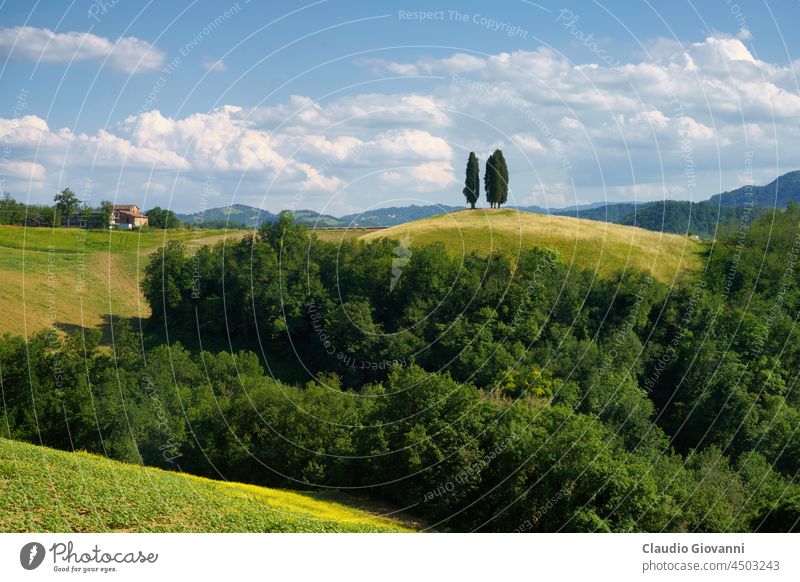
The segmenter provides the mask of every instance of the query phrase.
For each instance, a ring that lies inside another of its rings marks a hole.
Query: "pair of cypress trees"
[[[502,151],[498,149],[487,159],[484,177],[484,188],[487,200],[493,208],[498,208],[507,201],[508,187],[508,169]],[[474,152],[470,152],[466,169],[465,186],[463,193],[473,209],[479,197],[480,190],[479,161]]]

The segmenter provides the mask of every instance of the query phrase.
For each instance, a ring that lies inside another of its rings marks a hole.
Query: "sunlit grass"
[[[548,248],[557,252],[565,263],[597,271],[603,277],[622,270],[639,269],[651,272],[658,279],[668,283],[691,276],[699,271],[703,244],[686,236],[662,233],[604,222],[538,214],[508,209],[495,210],[476,209],[437,216],[362,235],[361,239],[368,241],[383,237],[399,239],[409,236],[412,246],[442,241],[450,253],[458,255],[472,251],[487,254],[493,251],[502,251],[515,256],[522,249],[534,246]]]
[[[118,531],[154,532],[394,532],[410,531],[398,522],[338,503],[319,500],[308,494],[206,479],[185,474],[121,463],[85,453],[70,453],[4,439],[0,441],[0,532],[41,532],[60,531],[95,532]]]
[[[0,225],[0,333],[29,334],[49,326],[67,330],[75,326],[94,328],[105,324],[109,314],[121,317],[148,317],[149,307],[141,295],[140,282],[149,255],[170,240],[183,240],[190,250],[204,244],[211,244],[226,237],[241,237],[245,231],[225,231],[221,230],[193,231],[184,230],[140,232],[37,228]]]

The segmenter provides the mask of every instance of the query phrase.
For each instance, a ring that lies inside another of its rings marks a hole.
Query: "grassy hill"
[[[150,232],[98,231],[0,226],[0,331],[26,335],[52,325],[65,330],[106,325],[109,314],[125,317],[147,317],[150,309],[141,294],[140,283],[147,257],[168,240],[183,240],[190,248],[215,242],[225,237],[240,237],[245,231],[218,230]],[[689,238],[611,224],[567,217],[549,216],[507,209],[497,211],[485,210],[466,210],[422,219],[377,232],[345,231],[319,232],[323,238],[332,239],[355,234],[366,240],[384,236],[402,239],[407,233],[413,242],[423,243],[442,240],[454,254],[472,250],[485,252],[497,247],[513,253],[524,246],[544,246],[559,252],[563,260],[606,274],[627,266],[649,270],[665,281],[698,270],[700,263],[698,254],[702,247]]]
[[[242,484],[210,480],[185,474],[121,463],[85,453],[69,453],[0,438],[0,532],[125,531],[148,532],[388,532],[411,531],[404,524],[338,503],[327,500],[331,495],[306,494]]]
[[[558,252],[564,262],[583,268],[595,269],[602,275],[625,269],[637,268],[651,272],[657,278],[666,282],[686,277],[698,271],[701,265],[700,254],[704,248],[699,242],[684,236],[654,232],[634,227],[568,217],[543,215],[509,209],[494,210],[481,209],[462,211],[421,220],[366,234],[359,238],[369,241],[383,236],[400,240],[409,237],[412,245],[443,241],[449,251],[455,254],[472,251],[487,253],[493,250],[503,250],[512,254],[518,253],[520,249],[532,246],[546,247]]]
[[[113,231],[91,231],[76,229],[30,228],[0,225],[0,331],[16,334],[29,334],[51,325],[64,329],[101,326],[106,322],[108,314],[129,317],[145,317],[149,315],[149,307],[142,297],[139,285],[148,255],[171,239],[183,240],[191,247],[212,243],[226,236],[241,236],[241,231],[208,230],[204,231],[161,231],[139,232]]]

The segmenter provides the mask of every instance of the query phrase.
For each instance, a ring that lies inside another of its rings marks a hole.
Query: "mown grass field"
[[[383,237],[401,240],[409,237],[412,245],[442,241],[450,252],[457,255],[474,251],[484,254],[494,251],[503,251],[513,256],[525,248],[535,246],[548,248],[557,252],[565,263],[597,271],[602,277],[627,269],[639,269],[651,272],[658,279],[667,283],[689,277],[699,271],[704,247],[700,242],[685,236],[655,232],[635,227],[623,226],[604,222],[538,214],[510,209],[475,209],[441,215],[362,235],[359,239],[368,241]]]
[[[150,309],[141,294],[140,283],[148,256],[169,240],[183,240],[190,248],[212,243],[227,237],[241,237],[245,231],[210,230],[206,231],[159,231],[139,232],[68,229],[30,228],[0,225],[0,332],[28,335],[45,327],[53,326],[65,330],[80,327],[92,328],[105,325],[109,315],[128,317],[147,317]]]
[[[69,453],[0,438],[0,532],[104,532],[123,531],[146,532],[392,532],[411,531],[406,523],[388,519],[331,500],[336,494],[314,495],[206,479],[185,474],[121,463],[86,453]]]

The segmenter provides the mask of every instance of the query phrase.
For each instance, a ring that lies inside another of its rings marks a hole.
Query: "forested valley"
[[[83,329],[66,336],[46,330],[26,339],[5,335],[0,344],[4,436],[68,450],[83,449],[116,459],[244,482],[300,489],[342,489],[389,502],[421,517],[434,530],[470,531],[790,531],[799,527],[800,487],[794,480],[800,468],[800,389],[800,338],[795,324],[800,302],[796,257],[800,249],[800,208],[792,204],[784,211],[767,212],[710,246],[702,274],[686,281],[662,283],[644,272],[626,271],[607,279],[565,263],[551,250],[532,248],[513,254],[451,256],[439,245],[399,247],[397,242],[321,241],[286,214],[247,237],[202,248],[195,254],[174,240],[154,254],[146,268],[144,291],[152,313],[148,322],[114,320],[112,348],[102,348],[98,332]]]

